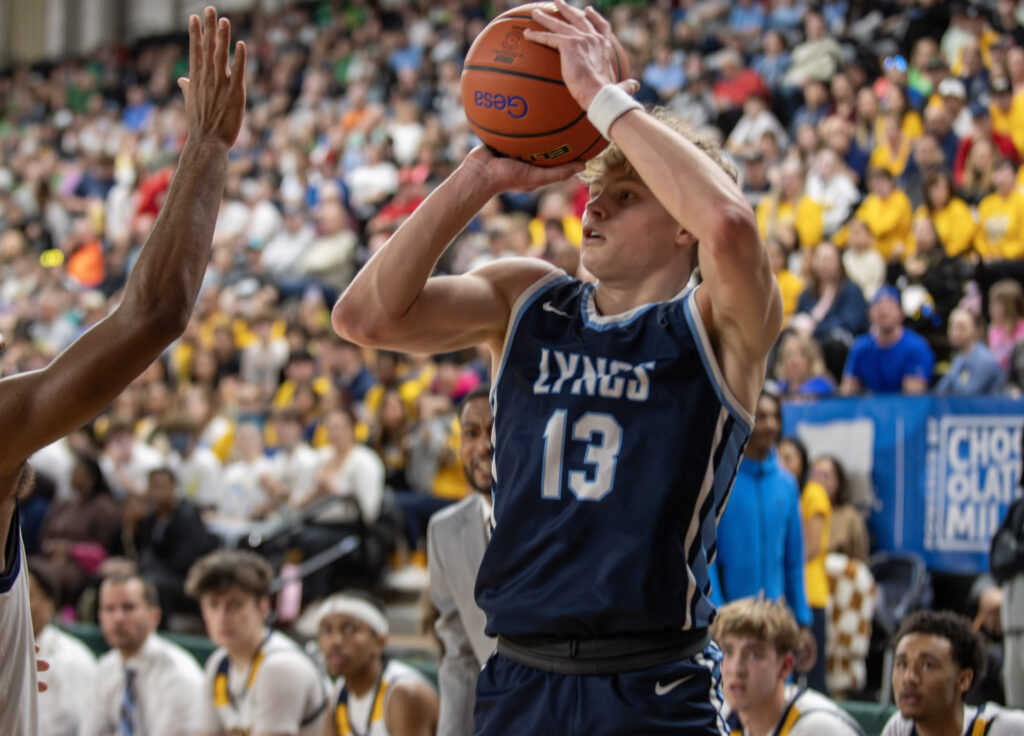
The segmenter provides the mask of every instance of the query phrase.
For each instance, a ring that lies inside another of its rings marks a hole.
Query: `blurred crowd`
[[[477,142],[465,121],[459,90],[461,63],[474,36],[510,2],[351,2],[291,4],[274,16],[255,10],[232,18],[235,34],[248,44],[248,113],[234,150],[207,275],[195,313],[183,337],[88,427],[34,457],[41,484],[22,503],[26,548],[57,586],[57,602],[90,616],[88,592],[99,575],[138,566],[156,583],[165,612],[193,612],[181,585],[199,554],[299,520],[284,536],[286,549],[263,545],[278,563],[314,556],[339,527],[372,537],[366,556],[305,587],[302,600],[320,599],[341,584],[374,586],[388,570],[422,560],[427,519],[469,490],[457,457],[459,400],[490,377],[487,350],[421,357],[361,349],[335,336],[329,308],[360,266]],[[1024,380],[1024,2],[685,1],[599,4],[626,49],[643,103],[665,105],[716,136],[738,165],[782,289],[788,323],[768,369],[773,389],[787,401],[866,392],[1021,395]],[[0,331],[9,339],[0,366],[5,376],[43,366],[109,310],[160,207],[187,130],[176,79],[188,68],[185,34],[126,45],[113,40],[87,56],[0,72]],[[493,200],[445,254],[438,270],[456,274],[508,255],[545,258],[576,274],[586,186],[574,180],[533,194],[509,193]],[[858,512],[842,513],[842,469],[833,458],[804,458],[800,474],[827,488],[833,541],[861,560],[871,545]]]

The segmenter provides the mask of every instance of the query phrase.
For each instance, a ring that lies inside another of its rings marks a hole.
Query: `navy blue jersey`
[[[493,491],[495,527],[478,575],[475,598],[487,615],[487,634],[512,636],[541,634],[585,638],[708,626],[715,610],[709,600],[708,565],[714,554],[716,530],[753,420],[724,384],[696,306],[694,292],[612,317],[601,317],[594,304],[594,288],[556,271],[527,289],[514,305],[491,401],[494,418]]]

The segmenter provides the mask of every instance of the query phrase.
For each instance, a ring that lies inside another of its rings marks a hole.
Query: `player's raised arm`
[[[0,421],[6,429],[0,448],[0,478],[9,480],[32,452],[75,429],[94,417],[183,330],[189,319],[209,257],[212,235],[225,180],[228,151],[238,134],[245,107],[244,71],[245,46],[237,43],[233,63],[229,66],[230,24],[225,18],[218,21],[214,8],[207,7],[202,20],[192,15],[189,24],[189,78],[180,82],[184,94],[189,136],[160,214],[127,281],[120,305],[109,315],[72,344],[45,368],[0,381]]]
[[[358,344],[414,352],[436,352],[501,340],[514,299],[526,286],[552,267],[539,260],[512,259],[500,261],[462,276],[429,278],[436,263],[448,245],[493,195],[512,189],[527,191],[565,179],[582,169],[578,163],[549,168],[533,166],[508,158],[496,158],[481,146],[473,150],[451,176],[433,191],[361,270],[333,308],[332,323],[337,333]]]
[[[532,15],[548,31],[526,31],[526,38],[560,50],[563,78],[574,98],[595,122],[603,121],[606,134],[617,144],[640,177],[674,219],[699,243],[699,262],[707,287],[701,289],[701,312],[731,387],[744,404],[753,408],[763,375],[756,381],[746,369],[737,370],[740,380],[733,380],[729,362],[763,361],[781,328],[781,301],[765,247],[760,240],[754,214],[736,182],[708,155],[695,144],[656,119],[628,97],[628,83],[615,84],[611,25],[589,6],[583,11],[556,0],[556,5],[564,20],[538,9]]]

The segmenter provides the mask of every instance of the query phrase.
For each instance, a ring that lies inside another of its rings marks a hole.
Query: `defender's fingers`
[[[245,67],[247,51],[245,43],[239,40],[235,45],[235,50],[230,72],[231,80],[231,85],[233,89],[244,84]]]
[[[189,76],[194,77],[202,67],[202,54],[201,45],[202,31],[199,16],[192,14],[189,19]]]
[[[230,23],[227,18],[221,18],[217,25],[214,53],[214,66],[218,76],[226,76],[228,72],[228,62],[230,38]]]
[[[216,37],[216,10],[211,6],[207,6],[204,11],[203,48],[203,59],[204,63],[213,63],[213,54]]]

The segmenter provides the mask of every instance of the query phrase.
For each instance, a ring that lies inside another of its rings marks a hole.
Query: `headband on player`
[[[367,625],[379,636],[387,636],[389,632],[389,626],[386,618],[379,609],[369,602],[360,598],[339,593],[330,596],[322,603],[317,616],[318,624],[328,615],[339,614],[351,617]]]

